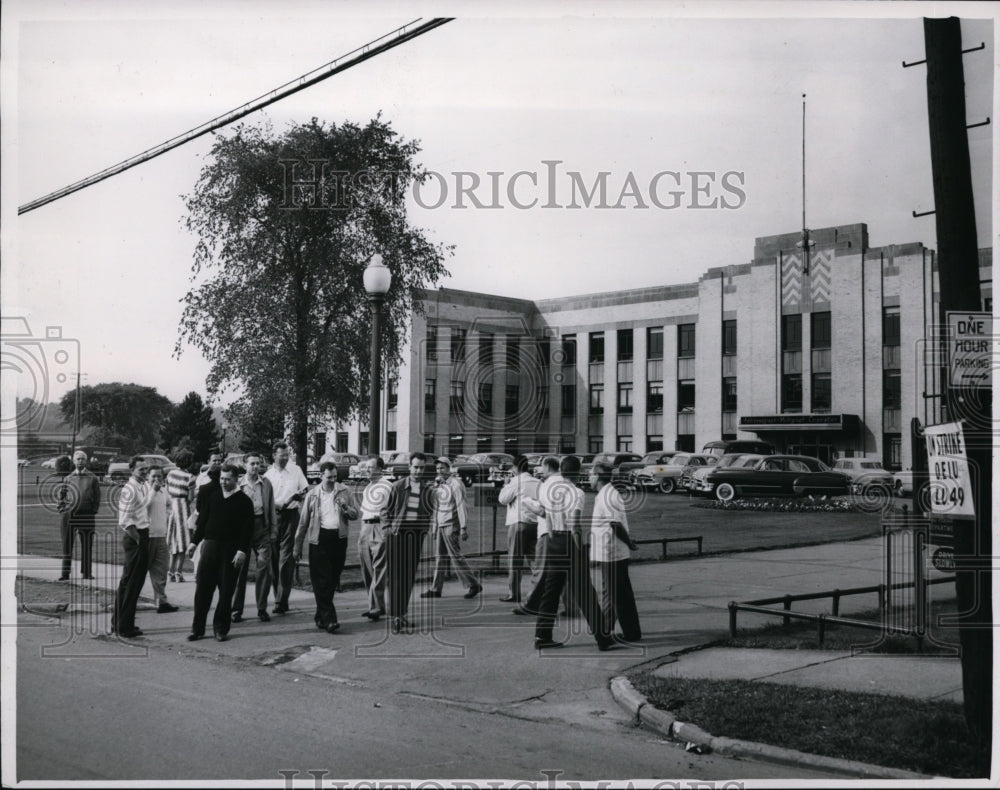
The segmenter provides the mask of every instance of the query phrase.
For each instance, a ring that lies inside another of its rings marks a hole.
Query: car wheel
[[[736,492],[734,486],[728,483],[722,483],[715,487],[714,494],[717,500],[721,502],[728,502],[733,501],[736,497]]]
[[[676,488],[676,483],[673,478],[663,478],[659,484],[659,491],[664,494],[671,494],[675,492]]]

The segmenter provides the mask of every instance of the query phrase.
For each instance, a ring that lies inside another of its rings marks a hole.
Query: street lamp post
[[[376,456],[379,452],[380,424],[380,398],[381,364],[380,354],[381,338],[380,314],[382,304],[391,285],[391,272],[383,263],[382,256],[376,253],[371,259],[364,272],[363,282],[370,301],[372,316],[371,358],[371,376],[369,406],[369,453]]]

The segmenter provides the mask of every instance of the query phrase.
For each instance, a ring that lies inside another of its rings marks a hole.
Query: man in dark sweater
[[[228,641],[231,618],[231,604],[238,572],[248,553],[254,524],[254,509],[252,500],[237,488],[238,468],[227,464],[221,468],[219,487],[207,492],[200,503],[196,527],[188,553],[193,556],[196,547],[204,541],[196,573],[196,584],[192,630],[186,639],[193,641],[204,637],[208,612],[217,587],[220,593],[213,620],[213,633],[218,641]]]

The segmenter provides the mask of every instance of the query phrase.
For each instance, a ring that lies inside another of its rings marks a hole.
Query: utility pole
[[[959,19],[924,19],[930,143],[934,193],[940,289],[939,335],[947,332],[947,311],[981,311],[977,241],[967,129],[961,31]],[[956,586],[964,701],[966,720],[988,770],[991,744],[992,694],[991,523],[991,417],[992,413],[991,392],[987,387],[956,388],[949,379],[944,390],[947,421],[962,421],[976,515],[973,519],[954,519]]]

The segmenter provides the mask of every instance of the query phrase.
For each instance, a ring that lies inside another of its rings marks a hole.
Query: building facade
[[[856,224],[811,231],[809,249],[803,250],[801,232],[757,238],[752,261],[710,269],[695,283],[533,301],[446,289],[422,293],[422,311],[414,314],[403,364],[384,393],[382,449],[421,450],[437,454],[540,451],[590,453],[606,451],[694,450],[716,439],[765,439],[782,451],[812,455],[830,463],[839,456],[876,455],[890,468],[910,467],[910,421],[940,422],[941,360],[936,340],[937,266],[934,253],[918,243],[869,248],[866,225]],[[367,452],[366,425],[353,423],[316,434],[316,450]],[[991,310],[991,250],[979,253],[984,309]]]

